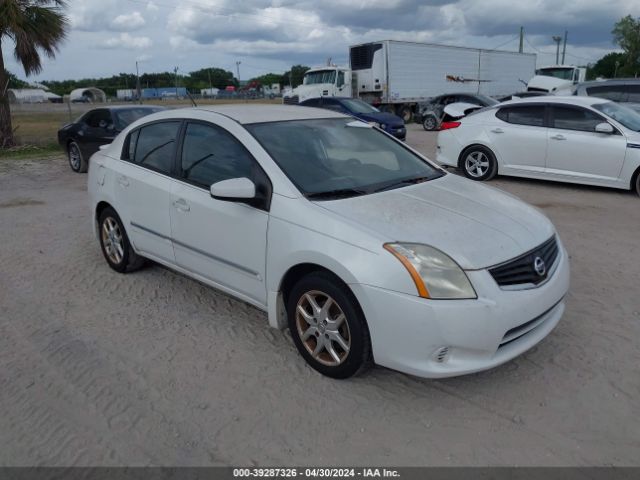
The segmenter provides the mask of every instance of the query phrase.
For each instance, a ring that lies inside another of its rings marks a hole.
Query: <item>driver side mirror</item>
[[[607,122],[603,122],[598,124],[595,126],[595,133],[611,134],[615,133],[615,130],[613,126]]]
[[[213,198],[220,200],[241,202],[253,199],[256,197],[256,188],[254,183],[246,177],[225,180],[214,183],[210,188],[210,193]]]

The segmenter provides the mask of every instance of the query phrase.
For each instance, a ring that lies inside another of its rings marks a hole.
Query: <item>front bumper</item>
[[[486,370],[506,362],[530,349],[550,333],[560,320],[565,308],[564,297],[569,287],[569,265],[567,251],[560,244],[560,253],[552,274],[542,286],[526,290],[501,290],[487,270],[471,271],[467,273],[478,295],[477,300],[431,300],[361,284],[351,285],[364,311],[370,330],[374,359],[377,364],[406,373],[428,378],[450,377]]]
[[[402,128],[389,129],[385,130],[388,131],[386,132],[401,140],[405,140],[406,138],[406,128],[404,127],[400,127]]]

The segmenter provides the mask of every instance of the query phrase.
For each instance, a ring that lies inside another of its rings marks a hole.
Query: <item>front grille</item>
[[[293,95],[295,96],[288,97],[284,97],[283,99],[283,103],[286,104],[298,104],[299,102],[299,96],[297,95]]]
[[[499,286],[504,287],[515,286],[527,284],[537,285],[545,281],[552,270],[559,253],[557,240],[554,236],[535,249],[505,263],[489,269],[490,273]],[[539,267],[536,270],[536,261]]]

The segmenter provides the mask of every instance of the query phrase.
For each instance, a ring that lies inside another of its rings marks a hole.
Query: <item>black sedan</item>
[[[400,117],[390,113],[381,112],[374,107],[362,101],[357,99],[337,97],[322,97],[309,99],[299,103],[302,106],[322,108],[333,110],[342,113],[350,115],[367,122],[374,123],[380,128],[398,139],[405,140],[406,136],[406,130],[404,122]]]
[[[74,122],[63,126],[58,132],[58,142],[67,153],[71,169],[76,173],[86,172],[88,167],[88,160],[102,145],[110,143],[117,135],[121,131],[134,121],[149,114],[164,110],[163,107],[153,106],[131,105],[129,106],[115,106],[93,109],[85,113]]]

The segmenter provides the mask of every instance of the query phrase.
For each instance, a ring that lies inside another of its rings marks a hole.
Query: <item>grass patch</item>
[[[13,160],[20,159],[45,158],[63,155],[63,151],[57,143],[52,143],[43,146],[31,145],[23,145],[6,149],[0,149],[0,160]]]

